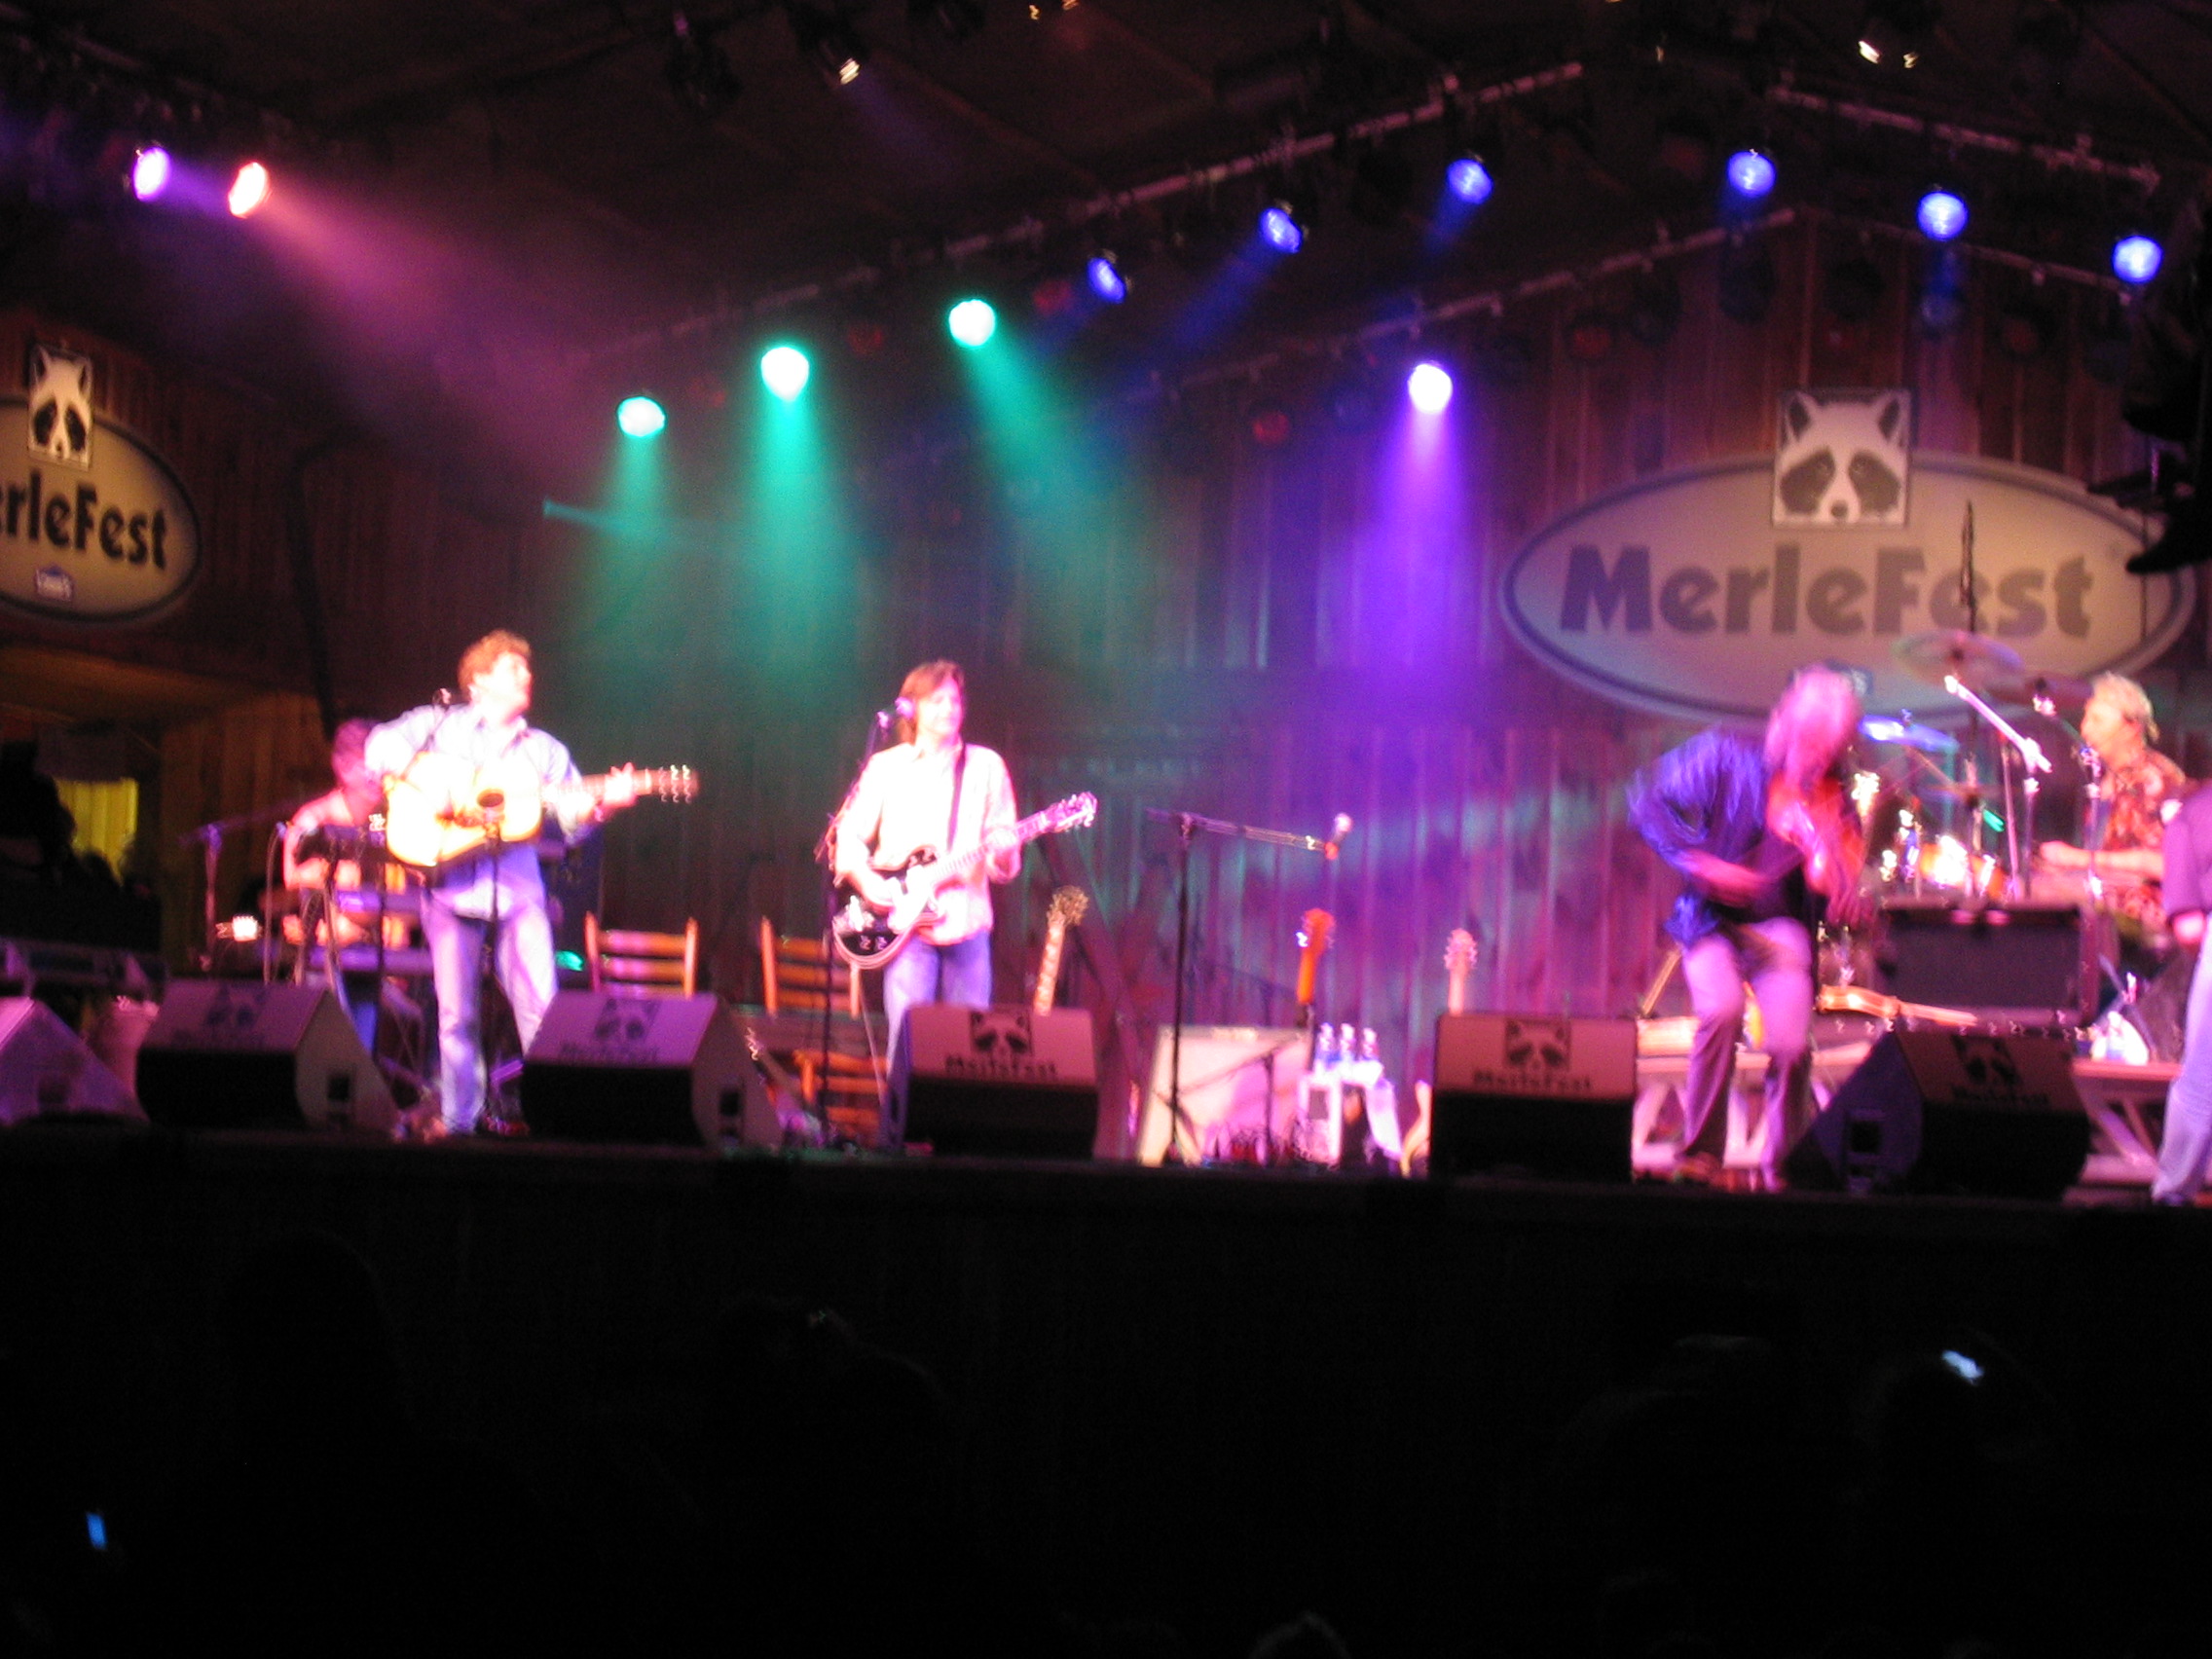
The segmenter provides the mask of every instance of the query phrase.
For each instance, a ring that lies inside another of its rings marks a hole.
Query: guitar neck
[[[1065,923],[1055,916],[1049,922],[1047,939],[1041,959],[1036,992],[1033,1001],[1033,1010],[1038,1013],[1051,1012],[1056,993],[1056,982],[1063,952],[1065,937]]]
[[[944,884],[949,885],[963,881],[977,869],[990,854],[991,849],[986,843],[977,845],[940,866]],[[1013,828],[1015,847],[1022,846],[1050,830],[1051,813],[1048,810],[1018,821]]]

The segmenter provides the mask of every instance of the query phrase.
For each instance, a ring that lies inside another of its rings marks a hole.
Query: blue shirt
[[[1750,907],[1721,904],[1687,882],[1689,855],[1701,852],[1736,865],[1753,866],[1767,835],[1767,811],[1771,772],[1764,756],[1761,734],[1716,726],[1666,754],[1638,775],[1630,787],[1630,820],[1657,854],[1686,879],[1667,923],[1668,932],[1685,948],[1727,924],[1786,915],[1812,921],[1814,905],[1800,868],[1793,867],[1780,879],[1775,897]]]
[[[478,768],[495,763],[519,764],[544,788],[575,784],[581,775],[566,747],[547,733],[526,725],[513,731],[492,728],[474,704],[448,707],[423,706],[370,732],[364,754],[365,764],[380,775],[402,774],[420,753],[453,756]],[[427,876],[428,887],[455,914],[482,918],[493,913],[495,865],[488,849],[479,849],[455,860]],[[544,890],[535,844],[532,841],[503,845],[497,864],[498,909],[504,915],[522,903],[542,905]],[[571,806],[559,823],[566,831],[590,814],[590,808]]]

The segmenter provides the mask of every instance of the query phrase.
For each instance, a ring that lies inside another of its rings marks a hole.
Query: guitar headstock
[[[1444,964],[1449,974],[1463,975],[1472,971],[1476,963],[1478,948],[1470,930],[1461,928],[1454,930],[1449,937],[1444,957]]]
[[[1045,831],[1059,831],[1089,827],[1095,820],[1098,804],[1095,794],[1082,793],[1065,798],[1045,809],[1040,815]]]
[[[1316,959],[1327,949],[1335,924],[1333,914],[1315,906],[1306,911],[1302,917],[1298,940],[1303,955],[1309,960]]]
[[[685,802],[696,800],[699,789],[699,781],[695,770],[687,765],[656,770],[650,776],[650,789],[645,791],[661,801]]]
[[[1088,894],[1082,889],[1074,886],[1064,886],[1055,890],[1050,901],[1047,919],[1049,927],[1054,926],[1064,929],[1078,925],[1088,910],[1089,903]]]

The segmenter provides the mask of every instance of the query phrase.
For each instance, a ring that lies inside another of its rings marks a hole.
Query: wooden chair
[[[762,1006],[771,1016],[784,1012],[821,1013],[826,997],[851,1017],[859,1018],[863,1011],[862,986],[858,975],[820,939],[778,936],[770,919],[763,915],[758,925],[763,985]]]
[[[687,921],[682,933],[663,933],[602,928],[597,913],[587,911],[585,918],[585,955],[591,990],[637,995],[694,995],[697,985],[699,932],[696,918]]]
[[[827,1001],[832,1010],[858,1021],[864,1014],[863,985],[858,974],[820,940],[777,935],[773,923],[764,916],[759,925],[764,1009],[768,1015],[821,1014]],[[819,1104],[832,1128],[866,1146],[878,1144],[884,1070],[869,1051],[853,1052],[833,1042],[826,1057],[820,1045],[788,1048],[778,1056],[797,1072],[801,1090],[809,1105]]]

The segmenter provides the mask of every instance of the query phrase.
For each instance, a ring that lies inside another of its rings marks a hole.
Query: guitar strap
[[[953,855],[964,774],[967,757],[967,747],[964,740],[956,757],[953,777],[949,817],[943,856],[949,859]]]

